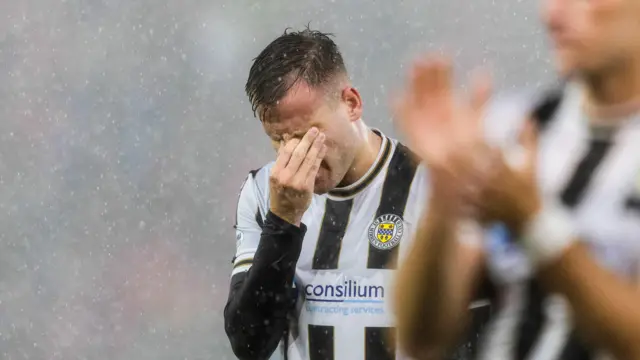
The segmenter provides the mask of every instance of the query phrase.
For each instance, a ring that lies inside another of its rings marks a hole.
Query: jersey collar
[[[374,162],[367,172],[356,182],[345,187],[335,188],[328,192],[328,197],[334,200],[344,200],[352,198],[368,186],[376,178],[390,158],[392,151],[392,141],[385,136],[382,132],[377,129],[372,129],[372,131],[382,138],[382,143],[379,152]]]

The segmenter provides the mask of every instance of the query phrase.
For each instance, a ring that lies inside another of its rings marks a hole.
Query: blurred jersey
[[[425,169],[417,164],[409,150],[401,144],[377,132],[383,140],[376,161],[361,179],[348,187],[335,189],[326,195],[314,195],[310,206],[301,221],[308,227],[295,273],[295,282],[298,298],[286,340],[288,360],[377,360],[402,359],[395,351],[395,346],[388,341],[388,331],[393,331],[394,322],[390,312],[391,282],[398,257],[408,248],[427,198],[427,181]],[[273,164],[269,164],[248,177],[240,195],[237,222],[237,249],[232,277],[242,277],[249,271],[261,236],[261,224],[269,208],[269,173]]]
[[[592,126],[582,110],[583,91],[578,85],[570,84],[559,91],[546,97],[534,111],[541,130],[539,146],[538,173],[540,188],[546,197],[555,197],[571,210],[582,238],[600,264],[630,281],[637,281],[640,253],[640,116],[635,115],[620,121],[617,126]],[[490,230],[490,240],[487,244],[489,273],[493,283],[498,289],[497,308],[486,331],[482,334],[478,358],[495,360],[508,359],[529,359],[544,360],[567,359],[599,359],[598,349],[588,349],[576,336],[566,300],[557,295],[545,293],[534,278],[529,264],[518,244],[513,243],[506,232],[497,227]],[[488,115],[487,134],[491,140],[505,147],[506,151],[516,142],[520,124],[519,119],[524,119],[528,110],[523,102],[511,101],[505,106],[498,106]]]

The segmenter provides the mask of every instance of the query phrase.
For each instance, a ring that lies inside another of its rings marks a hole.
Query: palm
[[[412,104],[406,109],[399,122],[401,128],[407,138],[409,144],[425,162],[432,164],[440,164],[444,161],[449,150],[452,145],[448,138],[452,135],[452,123],[454,115],[452,100],[444,97],[437,98],[432,96],[431,98],[420,103]]]
[[[480,107],[488,93],[488,87],[477,87],[474,92],[474,97],[471,104],[458,101],[454,95],[451,66],[448,62],[438,59],[418,63],[412,72],[409,85],[396,106],[397,122],[407,138],[408,143],[426,163],[432,166],[442,165],[455,148],[469,142],[477,142],[481,136],[479,123],[480,119]]]

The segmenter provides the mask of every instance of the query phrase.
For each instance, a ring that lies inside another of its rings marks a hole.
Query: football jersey
[[[582,109],[584,92],[578,84],[569,84],[556,94],[551,96],[537,109],[540,128],[538,163],[538,176],[539,186],[544,196],[557,198],[569,209],[582,239],[601,266],[630,281],[637,281],[640,258],[640,137],[640,116],[635,115],[621,121],[618,126],[593,126]],[[502,229],[495,227],[489,231],[489,238],[487,242],[488,266],[491,279],[499,290],[495,312],[481,337],[480,349],[477,358],[494,360],[509,359],[553,360],[558,359],[598,359],[607,356],[596,349],[588,349],[576,336],[569,305],[561,295],[546,293],[533,276],[531,266],[519,245],[511,241]],[[517,120],[526,118],[526,108],[521,107],[522,102],[512,102],[506,107],[499,107],[489,115],[487,123],[487,136],[507,149],[515,143],[520,124]]]
[[[390,284],[399,255],[407,247],[427,199],[426,173],[406,147],[376,130],[383,141],[374,164],[360,180],[344,188],[337,188],[324,195],[314,195],[311,204],[301,220],[307,227],[295,273],[294,285],[298,295],[296,310],[288,332],[287,353],[288,360],[357,360],[394,359],[386,332],[394,326],[389,301],[391,294]],[[261,229],[260,225],[269,209],[269,176],[273,162],[248,176],[240,196],[237,224],[237,248],[232,275],[247,271],[260,240]]]

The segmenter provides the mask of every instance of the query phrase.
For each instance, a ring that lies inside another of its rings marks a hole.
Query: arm
[[[564,295],[570,304],[574,314],[573,318],[576,323],[576,327],[587,340],[611,351],[619,359],[640,359],[640,293],[637,288],[617,277],[605,269],[599,266],[584,247],[576,243],[567,249],[559,259],[545,267],[539,273],[540,279],[548,286],[550,290]]]
[[[224,310],[225,329],[235,354],[240,360],[268,359],[278,346],[287,325],[287,314],[295,300],[291,288],[305,230],[305,226],[298,227],[288,223],[270,212],[261,227],[257,219],[258,203],[255,195],[253,178],[250,176],[244,186],[239,199],[236,230],[239,241],[232,276],[229,298]]]
[[[394,306],[397,317],[398,340],[402,349],[410,356],[417,359],[441,358],[457,341],[464,329],[468,316],[468,308],[477,286],[475,286],[482,277],[484,259],[482,249],[475,245],[458,241],[456,231],[459,223],[449,202],[435,194],[429,202],[428,211],[423,214],[411,250],[398,269]]]
[[[578,332],[592,344],[610,351],[618,359],[640,359],[640,291],[635,285],[598,264],[579,237],[570,213],[553,200],[545,200],[533,190],[528,192],[530,195],[521,196],[515,203],[520,210],[510,210],[516,215],[511,226],[512,233],[520,234],[522,243],[529,253],[529,257],[537,267],[537,276],[549,291],[563,295],[569,303]],[[521,194],[528,194],[523,190]]]
[[[317,172],[326,152],[325,135],[319,132],[317,128],[312,128],[300,139],[293,139],[280,146],[277,159],[269,174],[269,200],[270,208],[261,231],[258,231],[257,221],[260,217],[258,211],[252,176],[241,193],[238,211],[238,236],[240,240],[238,255],[235,260],[239,268],[239,262],[251,260],[243,251],[243,230],[253,234],[253,243],[260,234],[250,270],[245,264],[247,271],[241,279],[237,273],[232,283],[231,293],[225,311],[225,328],[230,340],[235,354],[242,360],[261,360],[269,358],[282,338],[287,325],[287,313],[294,308],[296,298],[292,289],[296,265],[299,257],[306,228],[300,221],[312,201],[314,186]]]

